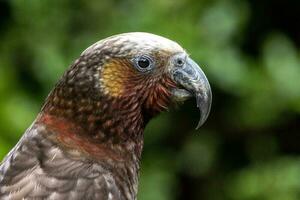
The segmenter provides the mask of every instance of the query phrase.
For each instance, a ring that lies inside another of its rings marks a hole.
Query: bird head
[[[137,33],[127,33],[113,36],[100,41],[87,48],[65,73],[48,98],[42,112],[46,115],[65,120],[63,124],[74,124],[81,128],[72,128],[89,134],[93,140],[101,141],[110,140],[115,143],[133,138],[139,137],[149,119],[179,102],[195,96],[200,112],[200,119],[198,127],[203,124],[209,114],[211,103],[211,91],[209,83],[201,68],[194,62],[180,45],[173,41],[153,34],[136,32]]]

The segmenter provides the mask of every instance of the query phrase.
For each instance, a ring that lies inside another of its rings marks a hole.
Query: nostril
[[[179,68],[184,66],[186,63],[187,59],[187,55],[184,53],[178,53],[173,56],[172,57],[172,64],[177,67],[179,67]]]
[[[182,59],[177,59],[177,63],[178,65],[182,65],[183,63]]]
[[[179,66],[183,66],[184,62],[185,61],[181,58],[177,58],[176,61],[176,65]]]

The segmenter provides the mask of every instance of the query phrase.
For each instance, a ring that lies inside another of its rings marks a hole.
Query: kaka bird
[[[198,127],[203,124],[209,114],[211,102],[211,90],[207,78],[199,67],[177,43],[163,37],[147,33],[136,32],[120,34],[103,39],[87,48],[63,75],[47,98],[38,116],[19,141],[2,162],[0,168],[0,199],[54,199],[63,200],[70,199],[133,200],[137,198],[139,169],[143,142],[143,131],[148,121],[153,117],[171,106],[188,98],[194,96],[200,111],[200,119]]]

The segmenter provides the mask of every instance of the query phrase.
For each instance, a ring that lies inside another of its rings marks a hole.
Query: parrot
[[[137,200],[138,182],[144,139],[144,130],[148,122],[154,117],[188,99],[194,97],[200,113],[200,118],[197,129],[205,122],[210,112],[212,97],[211,87],[206,76],[200,67],[178,43],[164,37],[144,32],[130,32],[110,36],[93,44],[81,53],[78,57],[63,74],[47,97],[36,118],[17,143],[1,162],[0,167],[0,200],[36,200],[40,199],[59,200],[75,200],[79,199],[92,200]]]

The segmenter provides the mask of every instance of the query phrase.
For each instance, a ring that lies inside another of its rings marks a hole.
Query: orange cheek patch
[[[101,71],[101,78],[100,80],[105,93],[109,94],[109,95],[114,97],[118,97],[122,95],[125,89],[125,83],[131,70],[128,62],[121,60],[114,60],[104,65]]]

